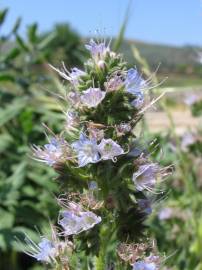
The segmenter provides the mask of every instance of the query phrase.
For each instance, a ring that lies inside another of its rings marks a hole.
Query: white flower
[[[88,211],[86,212],[82,212],[81,214],[81,218],[83,226],[83,230],[87,230],[93,227],[97,224],[101,222],[101,217],[98,216],[93,213],[93,212]]]
[[[49,262],[52,257],[53,259],[56,253],[56,250],[53,243],[49,240],[44,238],[38,245],[39,249],[40,250],[38,254],[35,255],[36,259],[40,261],[42,261]]]
[[[77,86],[79,83],[79,81],[81,77],[86,75],[86,72],[83,71],[77,68],[75,68],[71,69],[71,72],[68,71],[64,65],[63,63],[63,67],[62,69],[58,69],[51,65],[50,66],[51,68],[57,72],[58,72],[59,75],[73,84],[73,86]]]
[[[89,163],[95,163],[99,161],[100,160],[100,156],[98,151],[98,147],[95,139],[90,140],[82,133],[79,140],[73,143],[72,144],[73,149],[77,152],[77,155],[79,167],[82,167],[88,164]]]
[[[141,191],[145,189],[148,190],[153,190],[151,189],[155,186],[157,179],[157,175],[159,171],[159,168],[157,164],[152,163],[150,164],[141,165],[138,170],[138,171],[133,174],[133,180],[137,190]]]
[[[81,101],[83,104],[85,106],[89,108],[97,107],[97,105],[101,103],[101,102],[105,97],[106,93],[98,88],[90,88],[85,91],[83,91],[83,94],[81,96]]]
[[[78,234],[82,232],[88,230],[93,227],[97,224],[101,222],[101,217],[100,217],[96,215],[92,212],[88,211],[79,211],[75,212],[71,211],[67,210],[69,211],[63,211],[62,214],[63,218],[58,222],[63,228],[64,230],[62,234],[66,236],[76,234]]]
[[[99,151],[101,155],[101,159],[105,160],[112,159],[113,161],[114,157],[115,157],[120,155],[124,153],[124,151],[121,147],[121,146],[111,139],[102,139],[101,143],[98,146]]]
[[[104,60],[107,54],[108,53],[110,52],[109,45],[106,45],[105,42],[97,43],[92,39],[91,39],[89,43],[90,44],[85,45],[86,49],[89,50],[94,60],[97,62],[100,60]]]
[[[81,232],[82,230],[82,225],[80,219],[81,218],[72,212],[70,211],[63,211],[61,214],[63,218],[57,223],[63,227],[64,231],[64,235],[68,235],[77,234]]]
[[[34,156],[36,157],[36,160],[43,162],[51,166],[52,166],[57,162],[61,161],[64,157],[64,153],[67,146],[67,143],[61,138],[54,137],[56,138],[51,138],[48,144],[45,144],[44,147],[42,147],[34,145],[33,146],[32,148]]]
[[[45,238],[42,238],[41,242],[38,245],[28,238],[25,239],[28,245],[28,248],[31,250],[26,252],[25,253],[41,262],[49,263],[53,260],[54,260],[57,255],[57,249],[53,242]]]
[[[30,237],[25,234],[26,235],[25,240],[25,244],[20,242],[19,242],[22,248],[22,251],[26,254],[34,258],[39,261],[44,263],[53,265],[57,264],[57,259],[59,258],[63,258],[64,253],[66,257],[67,253],[65,252],[72,253],[73,243],[67,240],[67,239],[63,240],[59,240],[57,228],[55,226],[51,225],[51,240],[50,240],[44,236],[41,236],[41,240],[38,244],[33,241]]]

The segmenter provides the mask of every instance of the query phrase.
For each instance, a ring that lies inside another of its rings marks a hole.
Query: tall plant
[[[69,70],[64,66],[60,69],[52,67],[67,83],[64,96],[60,96],[65,118],[64,128],[58,136],[46,126],[47,145],[41,146],[34,145],[32,149],[34,158],[52,167],[58,174],[57,180],[60,186],[62,195],[57,198],[57,202],[61,208],[58,219],[57,224],[51,225],[51,236],[42,235],[39,244],[34,243],[30,238],[26,237],[27,246],[26,251],[31,256],[55,269],[94,269],[98,270],[111,269],[160,269],[162,261],[154,242],[150,239],[149,232],[144,222],[147,217],[151,212],[151,197],[155,194],[161,192],[159,187],[162,177],[166,175],[166,169],[162,169],[158,164],[151,161],[149,152],[153,145],[148,143],[148,147],[140,147],[136,133],[136,126],[149,106],[146,96],[149,89],[153,88],[150,78],[145,81],[135,68],[127,69],[127,65],[120,55],[110,50],[110,46],[104,41],[96,42],[92,39],[86,48],[90,53],[90,57],[84,64],[84,70],[76,68]]]

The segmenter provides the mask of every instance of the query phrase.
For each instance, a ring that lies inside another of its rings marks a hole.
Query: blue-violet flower
[[[102,102],[102,101],[105,97],[106,93],[98,88],[90,88],[82,92],[81,99],[82,104],[87,107],[90,108],[97,107],[98,104]]]
[[[98,147],[95,139],[88,139],[82,132],[79,140],[73,143],[72,144],[73,149],[77,152],[77,155],[79,167],[82,167],[88,164],[89,163],[96,163],[100,160],[100,156],[98,151]]]

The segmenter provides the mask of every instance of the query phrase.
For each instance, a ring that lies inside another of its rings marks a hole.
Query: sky
[[[1,31],[4,33],[8,32],[17,17],[22,15],[23,23],[20,32],[25,35],[26,26],[34,22],[38,22],[40,31],[50,30],[55,23],[66,22],[70,24],[77,32],[84,36],[89,36],[94,34],[97,29],[101,32],[109,36],[116,36],[119,31],[122,22],[128,5],[129,0],[102,0],[98,1],[92,0],[4,0],[0,0],[0,8],[9,7],[9,15],[5,25]],[[129,21],[127,26],[126,37],[130,39],[134,39],[148,42],[175,45],[195,45],[202,46],[202,0],[131,0]]]

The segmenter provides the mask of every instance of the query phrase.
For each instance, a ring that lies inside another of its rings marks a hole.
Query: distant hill
[[[156,68],[160,62],[161,64],[160,72],[164,72],[164,71],[168,72],[193,73],[197,71],[195,69],[201,69],[201,64],[197,61],[198,56],[198,52],[201,51],[201,48],[192,46],[185,46],[181,47],[155,44],[143,42],[132,40],[125,40],[122,44],[121,49],[120,47],[120,52],[124,53],[126,59],[130,65],[134,65],[134,58],[131,50],[131,46],[134,45],[139,51],[142,57],[144,57],[152,68]]]

